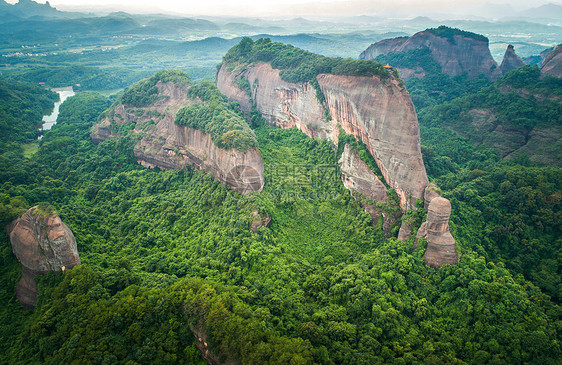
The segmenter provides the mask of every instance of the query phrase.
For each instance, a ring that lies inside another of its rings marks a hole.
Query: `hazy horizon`
[[[49,4],[59,10],[68,11],[80,11],[103,12],[123,11],[133,13],[161,13],[188,16],[261,17],[334,17],[367,15],[372,16],[380,15],[401,17],[424,16],[450,17],[463,16],[494,18],[514,15],[516,12],[549,4],[562,5],[560,1],[550,1],[546,0],[536,1],[513,0],[509,2],[502,0],[495,1],[483,0],[476,0],[468,4],[460,1],[432,0],[425,1],[413,0],[375,1],[367,0],[315,0],[311,1],[287,0],[283,3],[271,0],[240,0],[235,2],[220,0],[210,0],[194,3],[175,0],[161,0],[156,3],[150,0],[101,0],[92,5],[92,1],[77,0],[50,0]],[[7,3],[16,3],[18,0],[8,0]],[[37,0],[38,3],[45,3],[45,0]]]

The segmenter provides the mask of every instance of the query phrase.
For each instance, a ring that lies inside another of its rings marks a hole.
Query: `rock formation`
[[[357,153],[350,148],[349,144],[346,144],[340,160],[338,161],[341,171],[343,184],[350,190],[360,193],[368,198],[378,202],[386,202],[388,198],[386,186],[379,179],[371,170],[363,160],[359,157]]]
[[[560,45],[546,55],[541,68],[541,76],[551,75],[558,78],[562,78],[562,45]]]
[[[369,60],[390,53],[403,53],[415,49],[429,48],[433,59],[441,66],[441,71],[447,75],[454,76],[467,73],[469,77],[476,77],[481,74],[493,80],[502,75],[491,55],[489,48],[489,42],[486,37],[472,33],[441,26],[436,29],[429,29],[417,33],[410,37],[405,37],[383,40],[373,44],[360,54],[360,58]]]
[[[17,286],[17,297],[22,306],[29,308],[35,307],[39,293],[34,277],[40,274],[68,269],[81,264],[77,249],[76,241],[72,232],[60,219],[55,213],[40,207],[32,207],[15,222],[10,232],[10,238],[13,252],[22,265],[22,277]]]
[[[445,264],[452,265],[458,263],[458,256],[455,247],[455,241],[449,230],[448,224],[451,211],[451,205],[448,199],[440,197],[436,197],[431,200],[428,208],[427,219],[418,230],[417,238],[425,238],[427,241],[427,247],[424,255],[425,263],[432,267],[439,267]]]
[[[367,213],[369,213],[373,219],[373,223],[377,224],[381,215],[383,219],[383,229],[385,236],[390,237],[391,226],[400,218],[400,213],[396,216],[376,207],[375,202],[379,202],[384,203],[388,201],[387,187],[382,182],[352,148],[347,143],[338,163],[340,167],[342,180],[345,187],[349,189],[356,200],[358,200]]]
[[[243,152],[235,149],[224,149],[217,146],[209,135],[200,130],[181,125],[175,124],[175,115],[180,108],[198,102],[188,97],[187,92],[189,85],[181,86],[176,85],[171,82],[163,83],[159,81],[156,85],[161,99],[146,107],[132,109],[130,106],[121,104],[116,106],[112,115],[93,127],[91,134],[92,140],[96,143],[119,136],[119,125],[135,124],[134,132],[140,136],[140,140],[134,148],[134,154],[138,162],[146,167],[158,167],[162,169],[183,169],[188,165],[204,170],[209,173],[222,183],[243,194],[262,190],[264,182],[264,167],[260,152],[256,147]]]
[[[500,67],[502,74],[506,74],[508,72],[516,69],[525,65],[525,62],[515,53],[513,45],[508,45],[501,64]]]
[[[332,118],[329,122],[324,116],[324,106],[318,101],[314,88],[308,83],[289,83],[280,79],[279,70],[274,69],[268,64],[249,64],[239,71],[228,71],[229,65],[223,64],[217,75],[217,85],[220,91],[229,97],[229,100],[238,102],[245,113],[249,113],[253,101],[268,123],[285,128],[297,127],[309,136],[317,138],[327,138],[337,141],[340,125],[347,133],[355,136],[363,141],[375,160],[389,186],[395,189],[400,198],[402,211],[415,207],[415,199],[421,199],[428,182],[421,155],[419,129],[417,118],[410,96],[399,80],[393,76],[383,80],[377,76],[365,77],[323,74],[317,75],[317,80],[326,100],[326,105]],[[237,86],[237,79],[246,78],[250,84],[252,92],[251,97]]]

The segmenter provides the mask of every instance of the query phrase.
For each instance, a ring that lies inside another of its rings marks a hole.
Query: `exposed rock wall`
[[[227,65],[223,64],[217,75],[217,86],[222,93],[228,96],[230,100],[238,102],[246,114],[252,109],[252,100],[268,124],[278,126],[282,128],[291,128],[296,127],[312,138],[328,138],[332,132],[332,124],[326,121],[322,105],[318,102],[315,89],[308,83],[290,83],[282,80],[279,74],[279,70],[273,69],[269,64],[262,63],[258,64],[251,64],[237,74],[232,73],[227,70]],[[251,84],[251,97],[237,86],[236,81],[243,77]]]
[[[560,78],[562,77],[562,45],[560,45],[552,51],[547,54],[543,62],[541,69],[541,76],[545,76],[548,75]]]
[[[399,197],[402,210],[415,208],[415,199],[423,199],[423,194],[428,181],[421,154],[419,127],[415,110],[409,95],[405,88],[399,85],[399,80],[392,77],[384,81],[376,77],[355,77],[320,74],[318,80],[334,123],[339,123],[346,133],[354,135],[364,142],[367,148],[375,160],[389,186],[395,189]]]
[[[384,40],[373,44],[360,54],[360,59],[373,59],[382,54],[406,52],[413,49],[420,49],[425,47],[429,47],[433,59],[441,65],[442,72],[448,75],[453,76],[460,75],[466,72],[469,77],[476,77],[481,74],[491,79],[495,79],[502,74],[491,55],[489,48],[488,41],[460,35],[454,35],[452,40],[433,34],[431,30],[419,32],[408,38],[397,38]]]
[[[10,232],[10,238],[13,252],[22,265],[22,277],[17,286],[17,297],[23,307],[30,308],[35,307],[39,293],[34,279],[35,275],[68,269],[81,264],[77,248],[76,241],[72,232],[60,219],[57,215],[45,215],[41,213],[35,207],[30,209],[18,219]]]
[[[93,128],[91,132],[92,140],[96,143],[118,136],[116,125],[135,123],[135,132],[140,135],[140,140],[134,148],[134,154],[138,162],[146,167],[158,167],[162,169],[184,169],[187,165],[205,170],[222,183],[243,194],[262,190],[264,182],[264,166],[258,149],[254,148],[244,152],[233,149],[226,150],[219,147],[213,142],[210,135],[199,130],[175,124],[175,117],[178,110],[184,106],[195,103],[187,95],[188,86],[184,87],[178,87],[172,83],[157,83],[159,94],[165,97],[149,107],[136,108],[132,111],[126,105],[119,105],[115,108],[113,118],[107,118]],[[139,110],[144,111],[143,115],[139,116],[134,113]]]
[[[244,153],[234,149],[227,150],[217,147],[209,135],[199,130],[183,126],[177,125],[172,121],[168,120],[170,133],[157,133],[153,135],[146,135],[134,149],[134,153],[139,163],[146,167],[153,167],[157,166],[162,169],[183,169],[187,165],[202,169],[209,173],[222,183],[243,194],[262,190],[264,183],[264,166],[258,149],[250,149]],[[165,141],[161,136],[167,137]]]
[[[508,45],[501,64],[500,69],[503,74],[505,74],[509,72],[525,65],[525,62],[515,53],[513,45]]]
[[[337,139],[340,125],[348,133],[357,137],[363,141],[375,159],[387,183],[396,190],[401,200],[402,211],[415,207],[415,198],[423,198],[423,193],[428,182],[421,155],[420,146],[419,128],[414,107],[408,93],[398,80],[392,77],[384,81],[377,77],[360,77],[319,74],[317,80],[326,99],[326,104],[332,117],[330,122],[323,117],[323,107],[316,97],[316,90],[307,83],[288,83],[280,79],[279,70],[272,69],[269,64],[251,64],[237,73],[228,71],[227,65],[223,64],[217,75],[217,86],[230,100],[239,102],[247,113],[251,107],[250,97],[237,86],[236,80],[243,76],[249,81],[252,91],[252,98],[258,109],[269,123],[285,128],[296,127],[311,137]]]
[[[388,198],[387,189],[377,176],[375,175],[363,160],[359,157],[357,153],[350,148],[349,144],[346,144],[339,162],[342,176],[342,180],[344,184],[349,190],[356,191],[377,202],[386,202]]]

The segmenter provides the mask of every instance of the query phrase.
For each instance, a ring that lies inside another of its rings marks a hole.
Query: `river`
[[[72,86],[68,86],[70,87],[56,88],[50,89],[53,91],[58,93],[60,100],[55,103],[53,111],[50,115],[45,115],[42,119],[42,125],[41,130],[43,131],[50,130],[55,123],[56,125],[56,120],[58,116],[59,112],[60,105],[69,97],[75,95]]]

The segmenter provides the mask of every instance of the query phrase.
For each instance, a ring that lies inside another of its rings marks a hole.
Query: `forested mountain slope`
[[[34,312],[23,311],[15,299],[15,286],[19,277],[18,264],[4,235],[2,243],[0,274],[4,283],[0,292],[1,330],[0,358],[2,362],[194,363],[201,361],[195,345],[221,362],[264,364],[307,364],[444,362],[448,363],[523,362],[556,363],[561,356],[558,330],[560,307],[535,285],[507,269],[502,261],[486,256],[488,247],[473,233],[482,229],[469,199],[481,200],[456,184],[478,184],[491,189],[485,179],[495,174],[478,175],[459,166],[461,182],[443,174],[442,193],[453,198],[453,231],[463,252],[460,264],[433,269],[423,263],[424,244],[412,253],[413,237],[405,242],[386,237],[348,192],[335,169],[322,172],[318,168],[336,167],[342,150],[335,153],[328,141],[311,139],[296,129],[285,130],[260,124],[254,130],[265,167],[266,181],[263,192],[246,195],[230,190],[202,171],[145,169],[135,162],[132,136],[92,144],[89,131],[109,102],[99,94],[81,93],[63,103],[57,125],[43,137],[37,154],[27,159],[17,150],[0,175],[2,217],[5,223],[36,202],[49,201],[75,234],[83,265],[58,275],[50,274],[39,279],[41,296]],[[559,185],[545,185],[538,189],[560,191]],[[260,225],[268,216],[271,225]],[[523,170],[515,166],[515,177]]]

